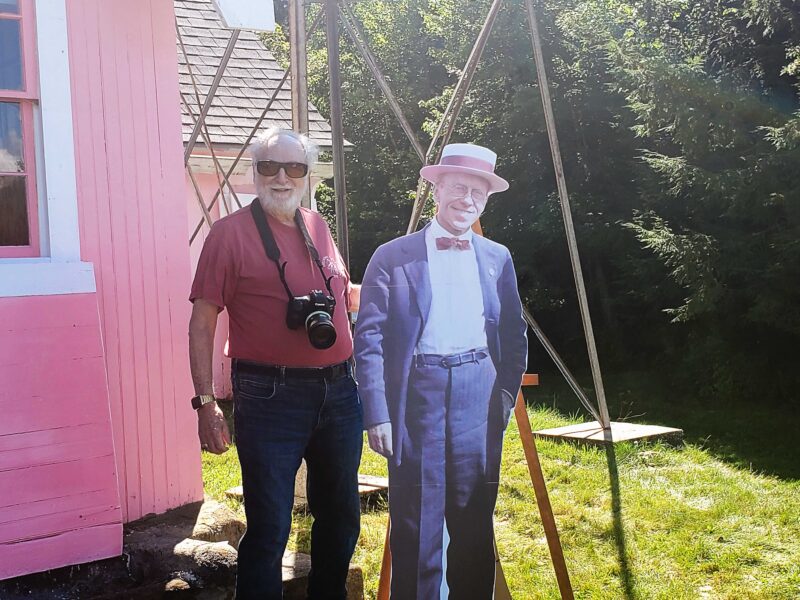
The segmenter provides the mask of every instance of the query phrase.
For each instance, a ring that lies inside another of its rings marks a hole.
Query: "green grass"
[[[761,451],[755,442],[744,440],[745,456],[730,444],[714,444],[709,435],[689,434],[689,443],[680,449],[661,445],[618,444],[611,455],[599,448],[583,448],[556,442],[538,441],[538,448],[575,595],[582,599],[800,599],[800,481],[795,477],[755,472],[748,457],[763,454],[759,462],[768,461],[771,439],[761,439]],[[519,600],[560,598],[516,426],[513,419],[506,436],[500,493],[495,516],[499,552],[513,597]],[[387,517],[384,506],[363,514],[361,536],[353,561],[364,570],[367,598],[375,598]],[[235,449],[220,457],[204,454],[204,476],[207,493],[219,499],[226,488],[240,484]],[[539,405],[529,410],[533,430],[578,422],[553,409]],[[297,515],[290,544],[293,549],[308,551],[310,516]],[[385,461],[365,447],[361,473],[386,475]],[[774,464],[794,467],[799,453],[795,450],[787,457],[775,458]],[[547,401],[551,391],[539,388],[528,400]],[[636,422],[664,422],[648,411],[650,418],[636,418]],[[683,422],[673,421],[666,424],[687,427]],[[786,418],[775,427],[788,427]]]

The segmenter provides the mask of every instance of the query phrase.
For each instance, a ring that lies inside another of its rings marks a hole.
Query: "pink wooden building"
[[[191,272],[173,3],[161,0],[0,0],[0,579],[120,554],[123,522],[203,498],[195,418],[188,401],[192,394],[186,343],[190,306],[187,300]]]

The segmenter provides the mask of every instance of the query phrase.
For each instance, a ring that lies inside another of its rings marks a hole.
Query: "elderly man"
[[[370,447],[389,459],[392,568],[391,594],[399,600],[439,598],[443,586],[444,530],[449,536],[446,554],[446,587],[451,599],[491,599],[494,585],[493,512],[497,494],[502,438],[526,366],[527,346],[526,333],[512,260],[507,248],[472,233],[471,228],[484,210],[490,194],[507,189],[508,184],[494,173],[496,155],[488,149],[469,144],[446,145],[440,164],[423,167],[421,175],[435,184],[436,218],[423,230],[380,246],[371,259],[363,281],[355,342],[357,370]]]
[[[281,562],[290,531],[295,475],[304,457],[308,468],[308,504],[314,519],[311,543],[312,566],[308,586],[308,598],[346,598],[345,584],[350,561],[359,533],[360,506],[356,480],[362,445],[362,410],[351,370],[352,340],[348,318],[349,276],[324,220],[317,213],[298,207],[319,151],[306,137],[274,128],[260,137],[251,148],[257,199],[249,206],[215,222],[205,242],[191,291],[190,355],[201,446],[214,454],[224,452],[230,440],[225,420],[212,395],[212,348],[218,313],[225,307],[229,316],[229,351],[232,361],[236,444],[242,472],[247,530],[239,546],[236,598],[280,599],[282,594]]]

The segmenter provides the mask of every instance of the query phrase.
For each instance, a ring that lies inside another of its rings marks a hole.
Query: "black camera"
[[[336,303],[334,298],[318,290],[313,290],[306,296],[292,297],[288,304],[286,321],[287,327],[294,330],[304,324],[310,342],[316,349],[326,349],[332,346],[338,337],[332,321],[332,317]]]

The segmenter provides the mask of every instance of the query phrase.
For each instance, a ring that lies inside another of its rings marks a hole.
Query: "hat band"
[[[460,155],[451,155],[442,158],[439,164],[441,166],[449,166],[464,167],[493,173],[494,169],[494,165],[487,161],[472,157]]]

